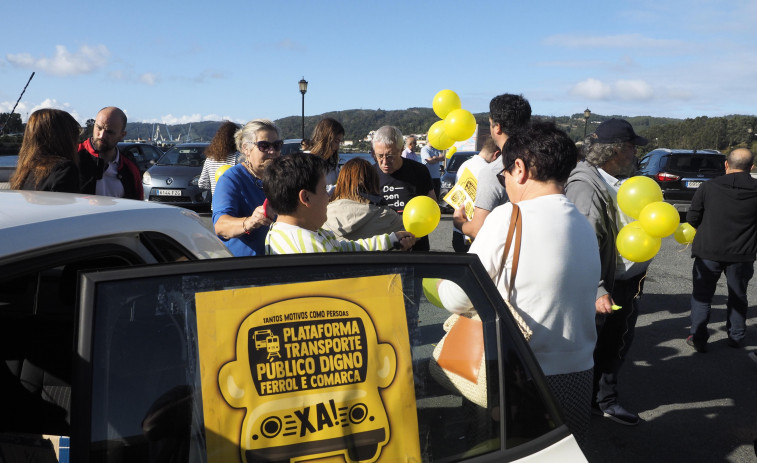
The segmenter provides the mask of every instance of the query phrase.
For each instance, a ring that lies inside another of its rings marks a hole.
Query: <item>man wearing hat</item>
[[[623,180],[632,175],[636,168],[636,146],[646,145],[648,140],[635,134],[631,124],[624,120],[613,118],[600,124],[594,133],[587,138],[583,147],[584,158],[572,172],[566,185],[566,195],[587,218],[593,226],[597,237],[601,262],[601,279],[599,283],[595,303],[598,338],[594,353],[594,394],[593,412],[622,424],[632,426],[640,421],[638,415],[623,408],[619,402],[617,388],[618,374],[632,342],[638,313],[638,302],[649,262],[635,263],[628,261],[618,254],[615,243],[618,232],[623,226],[633,220],[624,214],[617,206],[617,191]],[[613,311],[613,305],[621,307]]]

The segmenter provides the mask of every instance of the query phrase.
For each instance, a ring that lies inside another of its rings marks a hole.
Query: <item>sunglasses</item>
[[[280,151],[284,143],[284,140],[277,140],[273,142],[263,141],[252,142],[256,145],[259,150],[265,152],[269,151],[272,149],[275,151]]]
[[[504,173],[506,169],[504,169],[495,175],[498,181],[503,188],[506,188],[506,184],[504,176]]]

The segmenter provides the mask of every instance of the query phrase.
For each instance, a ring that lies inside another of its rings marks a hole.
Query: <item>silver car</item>
[[[200,189],[198,182],[205,159],[204,152],[209,143],[185,143],[173,147],[160,158],[155,165],[148,169],[143,175],[144,200],[165,203],[197,210],[209,210],[212,201],[210,189]]]

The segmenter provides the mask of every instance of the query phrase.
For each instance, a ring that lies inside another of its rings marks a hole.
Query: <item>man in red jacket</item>
[[[78,148],[81,189],[84,193],[140,200],[144,198],[140,172],[135,162],[117,149],[117,143],[122,140],[126,133],[125,129],[127,120],[125,113],[117,107],[106,107],[99,111],[95,120],[92,137],[79,144]]]

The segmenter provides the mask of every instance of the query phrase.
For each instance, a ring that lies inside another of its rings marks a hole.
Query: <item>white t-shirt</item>
[[[125,193],[123,185],[118,177],[118,168],[120,160],[120,153],[118,149],[116,149],[116,155],[113,161],[108,163],[101,179],[96,181],[95,194],[100,196],[123,197]]]
[[[522,214],[522,233],[521,252],[511,303],[518,307],[533,333],[529,344],[545,374],[550,375],[579,372],[593,368],[593,352],[596,341],[595,312],[596,289],[600,278],[600,262],[595,233],[588,221],[564,195],[547,195],[518,203]],[[512,246],[499,282],[497,279],[512,211],[511,202],[494,209],[485,222],[468,252],[477,255],[503,297],[507,297],[513,250]],[[443,281],[439,288],[439,295],[443,305],[451,312],[462,314],[473,308],[467,294],[453,282]]]

